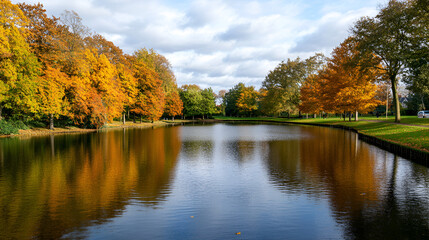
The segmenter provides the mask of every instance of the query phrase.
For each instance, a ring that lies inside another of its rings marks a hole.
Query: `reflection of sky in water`
[[[310,136],[302,132],[300,127],[296,126],[268,125],[239,125],[219,124],[214,125],[204,126],[186,126],[182,127],[181,136],[182,141],[203,141],[207,140],[214,141],[247,141],[260,142],[265,141],[302,139]]]

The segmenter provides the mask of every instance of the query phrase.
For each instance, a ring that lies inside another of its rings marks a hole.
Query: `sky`
[[[282,61],[299,57],[305,59],[319,52],[329,56],[333,49],[337,46],[349,35],[349,31],[355,21],[364,16],[375,16],[386,0],[253,0],[185,0],[181,1],[165,0],[47,0],[24,0],[29,4],[42,3],[48,15],[59,17],[65,10],[74,11],[83,19],[83,23],[93,31],[102,35],[129,54],[141,48],[152,48],[167,58],[172,65],[179,86],[186,84],[196,84],[203,88],[212,87],[216,92],[222,89],[229,89],[240,82],[259,88],[268,72],[273,69]],[[23,2],[14,0],[13,3]]]

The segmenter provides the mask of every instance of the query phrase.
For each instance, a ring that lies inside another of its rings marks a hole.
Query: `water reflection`
[[[358,140],[356,134],[336,129],[274,125],[216,125],[110,131],[93,134],[56,136],[22,139],[0,139],[0,239],[7,238],[27,239],[33,238],[162,239],[281,239],[286,237],[292,239],[429,239],[429,170],[425,167],[417,165]],[[234,234],[242,231],[240,237]]]
[[[86,233],[79,230],[89,225],[100,224],[121,213],[125,206],[132,200],[153,207],[165,200],[168,195],[181,144],[178,135],[179,128],[160,128],[147,130],[142,129],[111,131],[94,134],[85,134],[30,138],[26,139],[1,139],[0,150],[0,207],[1,211],[0,226],[0,238],[28,239],[33,238],[48,239],[59,238],[65,234],[74,231],[72,238],[81,237]]]
[[[269,151],[266,160],[270,175],[274,184],[287,193],[305,192],[310,196],[320,199],[328,198],[332,209],[332,213],[340,224],[344,226],[344,238],[371,239],[421,239],[429,237],[429,207],[428,190],[429,177],[427,168],[402,160],[402,166],[398,166],[398,161],[396,157],[358,140],[356,134],[346,131],[312,127],[303,127],[302,132],[313,137],[302,139],[298,141],[277,141],[269,142]],[[403,175],[403,173],[410,173],[410,175]]]

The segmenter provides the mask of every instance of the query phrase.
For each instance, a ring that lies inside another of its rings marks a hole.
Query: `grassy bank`
[[[74,126],[66,127],[60,127],[53,129],[55,130],[50,130],[46,127],[25,126],[25,127],[21,126],[17,129],[6,134],[0,135],[0,137],[21,136],[29,136],[46,135],[53,134],[72,133],[76,133],[95,132],[101,130],[107,129],[122,128],[142,128],[157,127],[161,127],[169,125],[178,124],[189,122],[192,122],[189,120],[181,120],[169,121],[165,121],[145,122],[140,123],[140,122],[133,123],[132,121],[128,121],[124,124],[121,122],[117,121],[107,124],[100,129],[87,129],[79,128]],[[6,126],[11,129],[10,124]]]
[[[322,119],[318,118],[314,119],[298,119],[276,118],[258,117],[260,118],[243,118],[221,117],[217,117],[218,120],[227,120],[266,121],[283,122],[300,123],[347,126],[367,135],[371,136],[390,142],[427,152],[429,152],[429,119],[420,119],[415,116],[403,116],[400,124],[394,123],[394,118],[379,117],[378,119],[375,117],[361,117],[358,122],[352,121],[350,122],[341,120],[338,118],[332,118]]]

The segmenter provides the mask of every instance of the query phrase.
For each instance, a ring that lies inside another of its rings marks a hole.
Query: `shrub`
[[[15,128],[20,129],[26,130],[30,128],[20,120],[15,120],[17,121],[9,121],[9,123],[11,123]]]
[[[16,127],[11,123],[5,120],[1,120],[0,123],[0,134],[7,135],[14,134],[18,134],[19,128]]]

